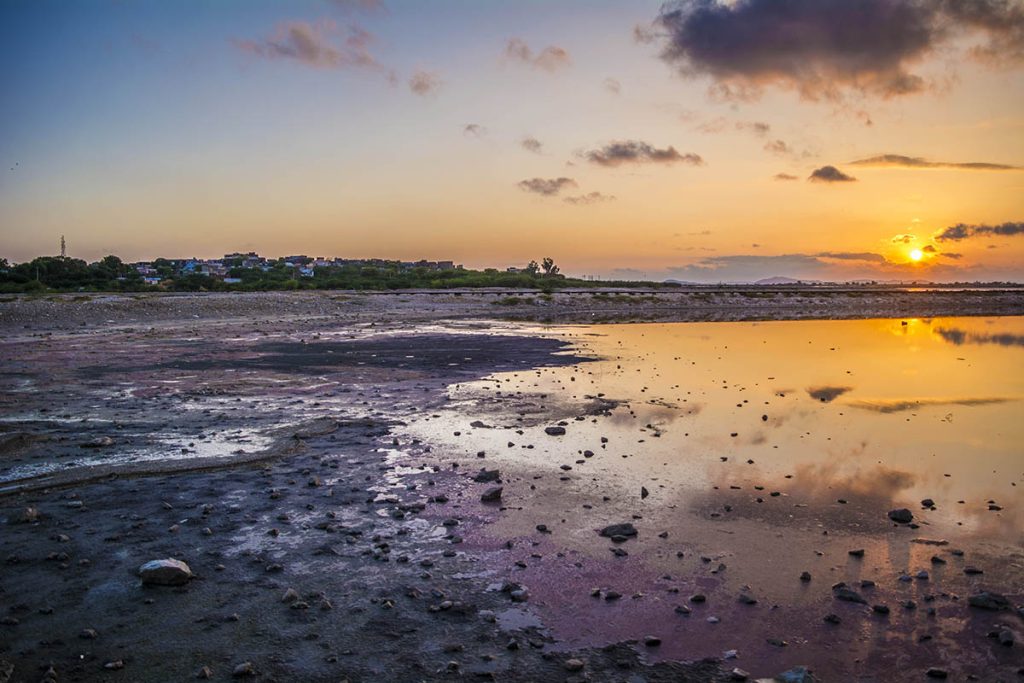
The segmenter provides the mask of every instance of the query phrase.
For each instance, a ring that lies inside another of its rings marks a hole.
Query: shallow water
[[[445,456],[486,456],[476,463],[502,469],[506,507],[477,542],[521,538],[527,566],[522,572],[546,621],[569,644],[611,642],[653,630],[665,638],[662,655],[702,658],[747,643],[748,657],[778,666],[811,662],[832,676],[861,675],[904,659],[936,657],[923,645],[907,650],[926,631],[949,654],[970,650],[970,666],[1004,666],[1006,654],[974,641],[984,622],[964,613],[956,597],[985,588],[1015,594],[1024,580],[1024,317],[885,320],[639,324],[561,327],[533,331],[567,338],[596,361],[573,366],[504,373],[450,388],[450,408],[409,425],[410,435],[441,446]],[[937,604],[936,616],[921,609],[873,620],[869,608],[834,603],[829,586],[839,580],[856,585],[866,578],[878,583],[867,595],[869,602]],[[641,536],[623,545],[629,556],[612,557],[597,527],[634,520]],[[822,614],[851,609],[864,623],[839,635],[822,631]],[[710,598],[685,620],[671,610],[696,591]],[[886,513],[897,506],[912,509],[916,528],[891,524]],[[582,599],[592,587],[613,588],[635,600]],[[616,403],[605,414],[584,414],[583,407],[596,396]],[[737,606],[740,592],[758,596],[758,607]],[[543,433],[559,417],[564,418],[565,436]],[[768,637],[786,638],[798,647],[765,646]],[[926,580],[899,580],[923,569],[930,573]],[[962,573],[971,564],[985,567],[980,577]],[[811,584],[796,580],[802,570],[815,575]],[[930,562],[933,554],[947,558],[946,566]],[[556,549],[572,562],[550,560]],[[863,561],[846,551],[865,548]],[[537,536],[539,522],[553,532]]]

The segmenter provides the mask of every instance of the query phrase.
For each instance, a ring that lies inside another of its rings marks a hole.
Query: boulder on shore
[[[138,571],[144,585],[180,586],[186,584],[194,576],[191,570],[185,562],[171,558],[157,560],[148,561],[140,567]]]
[[[635,527],[630,523],[621,523],[607,526],[600,530],[600,535],[606,537],[624,536],[625,537],[636,536],[638,533]]]

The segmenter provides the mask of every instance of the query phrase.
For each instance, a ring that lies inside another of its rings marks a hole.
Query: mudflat
[[[869,394],[863,361],[804,378],[795,367],[826,367],[828,330],[676,327],[564,325],[583,322],[891,318],[876,331],[935,346],[935,367],[999,362],[1024,346],[1014,324],[935,322],[936,317],[1024,315],[1024,298],[1019,292],[748,292],[555,293],[549,298],[528,292],[280,293],[13,298],[0,303],[0,525],[1,680],[182,680],[191,678],[350,681],[475,680],[720,681],[787,674],[787,680],[921,680],[926,674],[1008,681],[1019,675],[1024,575],[1020,532],[1022,464],[1005,445],[1018,435],[1007,416],[1020,408],[1014,372],[989,395],[972,395],[969,370],[958,393],[896,397]],[[997,473],[990,479],[937,468],[934,480],[906,460],[840,474],[828,468],[837,440],[877,442],[915,418],[926,432],[954,424],[961,440],[995,424],[985,466]],[[801,334],[803,362],[748,380],[742,369],[765,348],[792,348]],[[165,586],[142,581],[142,564],[171,558],[186,563],[189,573]],[[775,454],[820,437],[801,457]],[[846,419],[849,412],[877,421],[878,432]],[[711,344],[703,352],[679,330]],[[664,340],[662,347],[643,346],[637,337]]]

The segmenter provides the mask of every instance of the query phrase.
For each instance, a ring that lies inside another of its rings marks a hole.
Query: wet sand
[[[688,509],[657,515],[640,507],[640,496],[608,500],[572,492],[561,478],[581,476],[575,471],[531,468],[459,441],[497,426],[520,449],[542,427],[565,421],[567,431],[622,408],[612,397],[570,397],[524,390],[497,400],[485,423],[458,425],[450,440],[418,436],[416,425],[459,404],[453,389],[499,372],[542,372],[586,368],[593,360],[560,338],[512,323],[471,320],[500,306],[455,300],[431,311],[415,294],[354,304],[325,295],[268,295],[226,302],[214,297],[0,302],[3,366],[0,376],[0,550],[3,555],[0,678],[13,665],[12,681],[42,681],[51,666],[58,680],[182,680],[207,675],[226,681],[249,662],[257,680],[581,680],[712,681],[771,675],[813,661],[820,680],[921,680],[929,666],[946,668],[958,679],[1013,680],[1020,664],[1022,554],[949,556],[948,582],[928,601],[922,588],[917,623],[906,620],[894,600],[890,618],[855,603],[833,603],[832,582],[871,575],[879,554],[910,547],[914,566],[945,549],[912,542],[921,531],[895,527],[864,508],[809,504],[805,516],[763,512],[746,490],[711,489],[696,514],[710,521],[723,503],[737,511],[728,534],[740,533],[746,516],[777,514],[781,537],[759,539],[766,547],[825,527],[878,535],[863,559],[847,558],[843,532],[830,542],[809,586],[767,565],[765,587],[791,581],[787,590],[741,591],[722,572],[757,573],[756,555],[724,543],[725,555],[700,555],[715,528],[687,522]],[[145,561],[169,557],[187,562],[196,577],[181,587],[142,587],[136,571]],[[991,612],[966,607],[967,596],[983,588],[1006,594],[1014,608]],[[599,525],[627,521],[637,525],[639,536],[618,544],[596,535]],[[1019,294],[985,299],[1003,312],[1020,312]],[[638,317],[636,307],[603,302],[603,315]],[[498,468],[500,482],[473,481],[480,467]],[[959,578],[967,562],[985,567],[984,579]],[[504,487],[501,502],[483,503],[480,495],[497,484]],[[785,315],[740,307],[714,315]],[[839,625],[821,621],[824,604],[843,618]],[[1000,629],[1016,634],[1016,645],[999,645]],[[704,628],[712,611],[729,630]],[[849,570],[834,578],[827,566],[849,563]],[[760,598],[756,605],[737,601],[737,592]],[[709,595],[705,603],[689,602],[696,591]],[[572,315],[592,316],[594,311],[578,305]],[[837,308],[807,308],[819,317]],[[554,516],[573,508],[578,518]]]

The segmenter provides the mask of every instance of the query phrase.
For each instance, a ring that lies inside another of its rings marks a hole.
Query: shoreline
[[[0,300],[0,331],[51,331],[111,326],[195,322],[233,323],[258,319],[347,324],[374,323],[423,323],[432,321],[496,319],[561,323],[587,323],[643,321],[674,322],[882,318],[903,317],[980,316],[1024,315],[1024,290],[887,290],[740,288],[715,290],[556,291],[550,295],[531,290],[458,290],[375,292],[287,292],[170,294],[71,294],[5,297]]]

